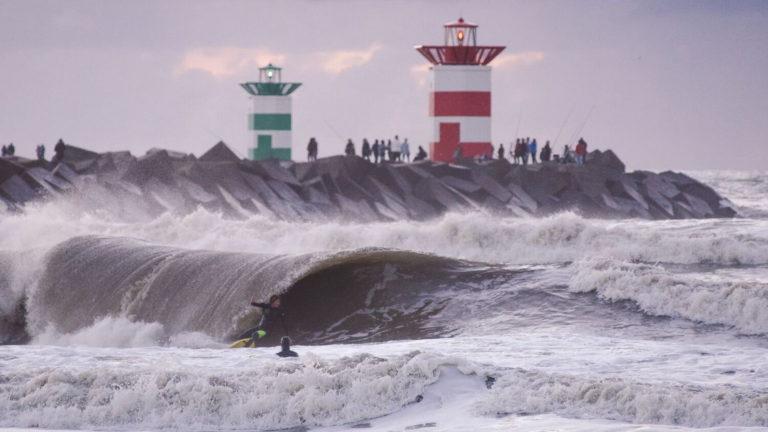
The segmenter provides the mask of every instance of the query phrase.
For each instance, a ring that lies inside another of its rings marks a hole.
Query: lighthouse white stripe
[[[491,92],[491,68],[487,66],[441,65],[437,65],[432,67],[432,91],[474,91]]]
[[[291,114],[291,96],[255,96],[251,98],[254,100],[253,113],[260,114]]]
[[[460,117],[450,116],[448,117],[434,117],[433,132],[433,142],[439,141],[440,123],[460,123],[460,142],[491,142],[491,117]]]

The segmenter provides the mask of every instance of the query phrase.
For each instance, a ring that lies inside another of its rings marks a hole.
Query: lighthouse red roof
[[[460,17],[457,21],[451,22],[445,24],[444,27],[464,27],[477,28],[478,26],[477,24],[465,21],[464,19]]]
[[[460,18],[456,21],[444,24],[444,45],[422,45],[414,47],[433,65],[487,65],[504,50],[505,46],[478,46],[476,36],[478,25]]]

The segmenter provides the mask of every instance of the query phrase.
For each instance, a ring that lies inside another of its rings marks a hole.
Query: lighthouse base
[[[455,162],[456,148],[461,147],[460,155],[464,158],[469,158],[482,157],[487,155],[492,157],[493,149],[491,142],[464,142],[460,141],[461,133],[461,124],[457,122],[444,122],[439,124],[439,141],[430,143],[430,152],[432,160],[442,162]]]
[[[274,131],[270,133],[260,133],[256,135],[256,146],[248,149],[248,158],[252,160],[264,160],[268,159],[291,160],[291,148],[290,133]]]

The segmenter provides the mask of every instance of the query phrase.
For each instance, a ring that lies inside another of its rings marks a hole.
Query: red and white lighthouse
[[[443,46],[432,46],[424,45],[414,47],[432,64],[431,69],[432,77],[429,110],[434,123],[433,136],[430,154],[433,161],[453,162],[455,149],[461,144],[461,153],[465,158],[480,155],[491,155],[493,151],[491,140],[491,68],[487,65],[504,50],[505,46],[477,46],[477,25],[459,18],[456,22],[444,24],[445,37]]]

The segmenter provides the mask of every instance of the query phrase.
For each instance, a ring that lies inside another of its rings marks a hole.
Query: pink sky
[[[428,74],[425,61],[412,46],[442,42],[442,24],[461,16],[479,24],[478,43],[507,45],[506,53],[493,63],[493,141],[508,144],[520,123],[520,135],[553,140],[561,129],[557,150],[580,130],[593,148],[613,148],[633,168],[665,169],[672,168],[767,169],[768,147],[768,3],[760,1],[361,1],[20,1],[0,0],[0,143],[14,142],[22,155],[32,155],[38,143],[52,144],[61,136],[69,143],[98,151],[127,150],[140,155],[153,146],[200,154],[221,138],[243,155],[251,139],[245,123],[251,101],[237,83],[257,78],[257,67],[271,61],[283,65],[283,80],[305,83],[294,95],[294,158],[304,160],[306,141],[313,135],[320,142],[320,156],[340,153],[348,136],[359,145],[362,138],[408,137],[413,145],[427,145],[432,128],[427,114]]]

